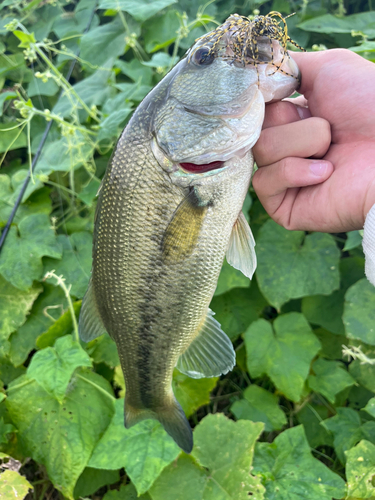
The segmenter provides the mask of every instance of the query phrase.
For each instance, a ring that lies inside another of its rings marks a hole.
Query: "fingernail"
[[[329,166],[328,162],[316,161],[312,161],[310,164],[310,170],[315,176],[320,177],[324,177],[326,174],[327,170]]]
[[[297,105],[296,104],[296,109],[299,116],[301,120],[311,117],[311,114],[309,109],[308,108]]]

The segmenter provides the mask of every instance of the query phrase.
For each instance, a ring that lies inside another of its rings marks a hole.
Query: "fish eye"
[[[201,47],[195,51],[193,55],[193,59],[194,63],[200,66],[209,65],[213,62],[214,58],[213,50],[212,52],[209,47]]]

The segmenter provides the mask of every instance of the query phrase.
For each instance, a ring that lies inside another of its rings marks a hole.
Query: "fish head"
[[[161,166],[169,172],[181,177],[201,175],[213,175],[226,167],[228,161],[234,157],[243,157],[251,148],[259,138],[264,118],[265,103],[284,98],[292,94],[299,85],[299,71],[296,63],[288,53],[282,41],[261,30],[258,25],[236,15],[230,17],[223,25],[198,40],[188,51],[185,57],[170,74],[168,87],[162,104],[156,108],[153,123],[153,135],[152,148],[155,156]]]

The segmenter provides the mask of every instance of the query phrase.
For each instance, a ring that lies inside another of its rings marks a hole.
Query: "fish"
[[[251,149],[259,137],[264,119],[265,103],[291,95],[299,85],[299,69],[286,50],[286,35],[272,17],[258,16],[258,22],[234,14],[217,29],[198,39],[177,64],[141,102],[120,137],[106,171],[99,193],[95,218],[92,273],[79,318],[79,336],[85,343],[107,332],[116,343],[125,381],[125,427],[129,428],[145,419],[157,419],[182,450],[189,454],[193,446],[193,437],[190,425],[172,390],[172,376],[174,368],[193,378],[214,377],[230,372],[235,364],[235,353],[232,344],[209,308],[224,259],[251,279],[256,266],[255,243],[250,227],[242,211],[242,206],[250,184],[254,162]]]

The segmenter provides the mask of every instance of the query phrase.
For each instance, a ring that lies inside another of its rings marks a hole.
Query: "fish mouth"
[[[197,164],[186,162],[181,163],[179,164],[182,169],[186,172],[192,174],[199,174],[209,172],[213,170],[217,170],[222,168],[226,165],[224,161],[215,161],[210,163],[204,164]]]

